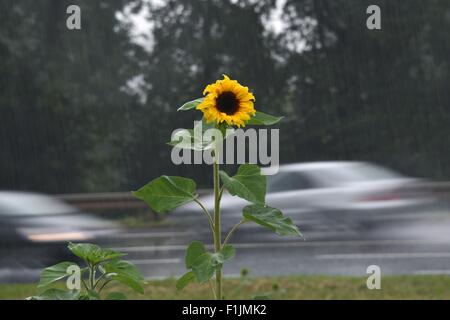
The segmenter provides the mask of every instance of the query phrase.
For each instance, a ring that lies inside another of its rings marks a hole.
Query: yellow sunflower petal
[[[196,108],[204,113],[204,116],[207,122],[215,122],[218,124],[224,122],[231,126],[243,127],[248,120],[256,113],[254,106],[255,97],[249,90],[249,88],[241,85],[238,81],[230,79],[227,75],[224,74],[222,79],[206,86],[203,93],[205,96],[204,100]]]

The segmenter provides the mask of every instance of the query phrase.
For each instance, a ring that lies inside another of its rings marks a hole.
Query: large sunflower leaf
[[[226,172],[222,171],[219,172],[221,180],[224,185],[230,193],[231,195],[235,195],[254,203],[265,204],[266,186],[266,177],[261,174],[261,169],[257,165],[251,164],[244,164],[239,167],[236,175],[232,177],[229,177]]]
[[[176,284],[176,288],[179,290],[180,290],[186,287],[189,283],[193,282],[196,278],[195,273],[194,275],[193,271],[189,271],[177,280]]]
[[[180,129],[171,137],[171,141],[167,142],[170,146],[175,147],[182,149],[188,149],[198,151],[211,150],[217,145],[217,141],[212,138],[204,139],[205,133],[207,130],[216,128],[215,122],[207,123],[204,117],[201,121],[197,121],[193,129]],[[221,142],[228,137],[235,133],[235,129],[227,127],[226,123],[221,123],[217,128],[221,132],[222,136]]]
[[[194,262],[192,266],[192,270],[195,276],[195,277],[199,283],[204,283],[211,279],[218,265],[214,263],[213,255],[209,252],[205,252],[197,258]]]
[[[227,244],[217,253],[213,253],[212,256],[213,260],[213,264],[220,265],[221,265],[225,262],[232,259],[235,255],[235,248],[231,245]]]
[[[172,140],[167,143],[171,146],[176,147],[182,149],[188,149],[196,151],[200,151],[209,150],[213,148],[216,142],[212,141],[207,141],[202,139],[203,133],[199,137],[195,136],[193,129],[183,129],[178,131],[173,135]]]
[[[245,124],[250,125],[264,125],[268,126],[269,125],[273,125],[277,123],[283,119],[283,117],[279,117],[270,115],[259,111],[257,111],[255,115]]]
[[[136,291],[142,294],[144,293],[144,288],[145,280],[135,265],[128,261],[122,260],[114,260],[109,262],[108,262],[103,265],[105,272],[110,278],[120,282],[130,287]]]
[[[49,285],[55,282],[63,279],[71,275],[67,271],[67,270],[70,266],[75,265],[77,266],[77,264],[73,262],[61,262],[57,264],[46,268],[42,271],[40,278],[40,281],[37,287],[39,288],[48,286]]]
[[[280,210],[272,207],[255,204],[247,206],[243,209],[243,215],[245,219],[252,221],[260,225],[268,228],[274,231],[279,235],[283,236],[288,235],[295,235],[301,237],[303,236],[301,234],[296,225],[295,226],[290,218],[284,216]]]
[[[194,241],[189,244],[189,245],[186,251],[185,262],[186,268],[190,269],[193,265],[195,261],[198,257],[206,252],[206,248],[205,248],[204,244],[198,241]]]
[[[153,180],[135,192],[132,192],[134,196],[144,201],[156,212],[160,213],[169,211],[177,207],[192,201],[198,196],[195,194],[196,188],[194,180],[181,177],[171,176],[162,176]]]
[[[126,295],[121,292],[111,292],[106,296],[106,300],[127,300],[127,299]]]
[[[112,249],[104,249],[95,244],[85,243],[69,243],[68,248],[73,254],[86,261],[92,264],[97,264],[106,261],[114,259],[119,258],[125,255],[125,254],[119,252]]]
[[[197,107],[204,99],[205,98],[200,98],[184,103],[179,109],[178,107],[177,111],[185,111],[193,109]]]
[[[42,293],[36,296],[29,297],[25,300],[78,300],[80,296],[80,291],[76,290],[63,290],[55,288],[51,288],[46,290]]]
[[[182,288],[190,282],[193,281],[193,276],[199,283],[203,283],[211,279],[217,269],[222,267],[223,263],[233,258],[235,254],[235,249],[230,245],[225,245],[218,253],[204,252],[202,254],[203,247],[198,244],[202,244],[198,242],[193,242],[188,249],[188,252],[191,251],[191,259],[188,265],[188,261],[185,262],[192,270],[192,274],[187,273],[183,277],[179,279],[179,283],[176,284]]]

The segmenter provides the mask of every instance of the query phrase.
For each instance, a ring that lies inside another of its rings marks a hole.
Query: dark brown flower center
[[[228,115],[232,115],[237,112],[239,106],[239,102],[235,94],[232,92],[227,91],[222,93],[217,97],[216,102],[218,110]]]

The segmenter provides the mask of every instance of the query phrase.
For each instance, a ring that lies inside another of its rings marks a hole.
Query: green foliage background
[[[280,153],[282,162],[346,159],[368,160],[388,165],[408,174],[443,179],[450,179],[450,149],[448,141],[450,134],[450,67],[448,58],[450,51],[450,3],[446,0],[377,1],[382,11],[382,31],[370,31],[365,26],[369,1],[351,0],[287,0],[281,12],[285,30],[280,33],[271,32],[266,23],[276,4],[274,0],[250,1],[206,0],[164,1],[162,6],[147,1],[103,0],[92,1],[40,0],[1,0],[0,8],[0,189],[36,190],[53,193],[133,190],[161,174],[196,176],[199,187],[206,186],[210,178],[202,166],[174,166],[170,160],[170,147],[165,144],[174,128],[191,126],[195,115],[180,117],[176,110],[182,103],[199,97],[205,85],[227,74],[252,88],[257,99],[256,107],[269,113],[288,116],[282,122]],[[126,6],[137,12],[147,5],[153,26],[150,50],[145,50],[131,41],[130,23],[118,23],[117,14]],[[77,3],[82,8],[82,31],[68,31],[65,26],[66,6]],[[137,76],[144,81],[138,90],[131,90],[127,83]]]

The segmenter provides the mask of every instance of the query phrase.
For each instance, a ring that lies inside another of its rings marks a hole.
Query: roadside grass
[[[295,300],[326,299],[450,299],[450,276],[404,275],[406,276],[383,276],[382,281],[382,288],[378,290],[369,290],[366,286],[366,278],[360,277],[328,276],[300,276],[240,278],[226,279],[224,286],[225,299],[251,299],[257,296],[267,295],[271,299],[291,299]],[[119,285],[110,287],[108,291],[123,290],[129,299],[158,299],[162,300],[181,299],[211,299],[211,288],[207,285],[191,285],[179,292],[175,288],[175,279],[171,278],[163,280],[150,280],[147,286],[145,294],[141,295]],[[1,284],[0,289],[0,299],[22,299],[38,293],[35,284]]]

